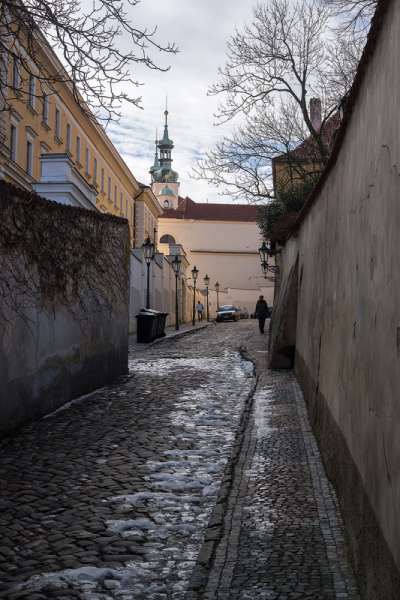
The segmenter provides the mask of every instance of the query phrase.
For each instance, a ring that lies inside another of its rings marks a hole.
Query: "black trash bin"
[[[137,323],[137,343],[151,343],[157,338],[165,336],[165,326],[166,318],[169,313],[166,313],[149,309],[141,309],[139,313],[136,315]]]

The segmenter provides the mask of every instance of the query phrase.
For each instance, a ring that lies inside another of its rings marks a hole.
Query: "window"
[[[42,119],[43,123],[48,124],[49,114],[49,97],[47,93],[43,91],[42,100]]]
[[[125,215],[127,219],[128,217],[128,200],[126,200],[126,210]]]
[[[116,208],[118,205],[118,196],[117,185],[115,185],[114,190],[114,204]]]
[[[71,126],[68,122],[67,124],[66,133],[66,148],[68,152],[71,152]]]
[[[169,202],[170,201],[166,200],[164,202],[164,208],[169,208]]]
[[[17,159],[17,129],[16,125],[12,124],[11,123],[10,130],[10,142],[11,158],[15,163]]]
[[[163,235],[160,240],[160,243],[167,243],[174,244],[176,243],[174,237],[170,235],[166,234],[168,235]]]
[[[36,81],[34,75],[30,74],[29,76],[28,89],[28,104],[33,110],[35,107],[35,93]]]
[[[88,173],[90,172],[90,151],[88,147],[86,147],[85,156],[85,172]]]
[[[108,198],[111,199],[111,194],[112,184],[111,177],[108,177]]]
[[[120,211],[122,214],[123,210],[123,194],[121,191],[120,198]]]
[[[97,183],[97,176],[98,166],[98,162],[96,158],[94,158],[94,164],[93,179],[94,183]]]
[[[56,107],[55,118],[55,136],[60,139],[61,131],[61,114],[59,109],[57,108]]]
[[[18,90],[20,86],[20,59],[15,57],[13,58],[12,75],[12,87],[16,90]]]
[[[134,224],[134,208],[135,207],[131,206],[131,218],[130,223],[131,221],[131,226],[135,225]]]
[[[104,192],[105,182],[105,172],[104,168],[102,168],[101,173],[101,191]]]
[[[27,141],[26,150],[26,172],[30,175],[32,175],[33,165],[33,145],[32,141],[28,139]]]
[[[77,141],[76,154],[76,161],[80,163],[81,159],[81,139],[78,135],[77,137]]]

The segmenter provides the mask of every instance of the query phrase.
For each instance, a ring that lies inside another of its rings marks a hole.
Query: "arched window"
[[[174,237],[170,235],[167,234],[162,236],[159,243],[170,243],[174,244],[176,243]]]
[[[166,200],[164,202],[164,208],[169,208],[169,202],[170,201]]]

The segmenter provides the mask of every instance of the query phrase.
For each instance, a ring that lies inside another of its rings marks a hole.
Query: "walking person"
[[[260,334],[264,334],[265,321],[269,313],[268,303],[264,300],[264,296],[261,295],[258,300],[256,306],[255,313],[256,317],[258,320],[259,324]]]
[[[203,319],[203,315],[204,307],[203,305],[199,300],[196,307],[196,309],[198,316],[198,320],[200,323]]]

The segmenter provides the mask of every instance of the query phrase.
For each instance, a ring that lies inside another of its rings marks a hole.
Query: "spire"
[[[158,148],[157,148],[159,141],[158,143],[157,134],[157,127],[156,130],[156,136],[155,145],[156,145],[154,162],[150,169],[149,173],[150,173],[152,177],[152,182],[153,180],[153,174],[160,169],[160,165],[158,159]]]

